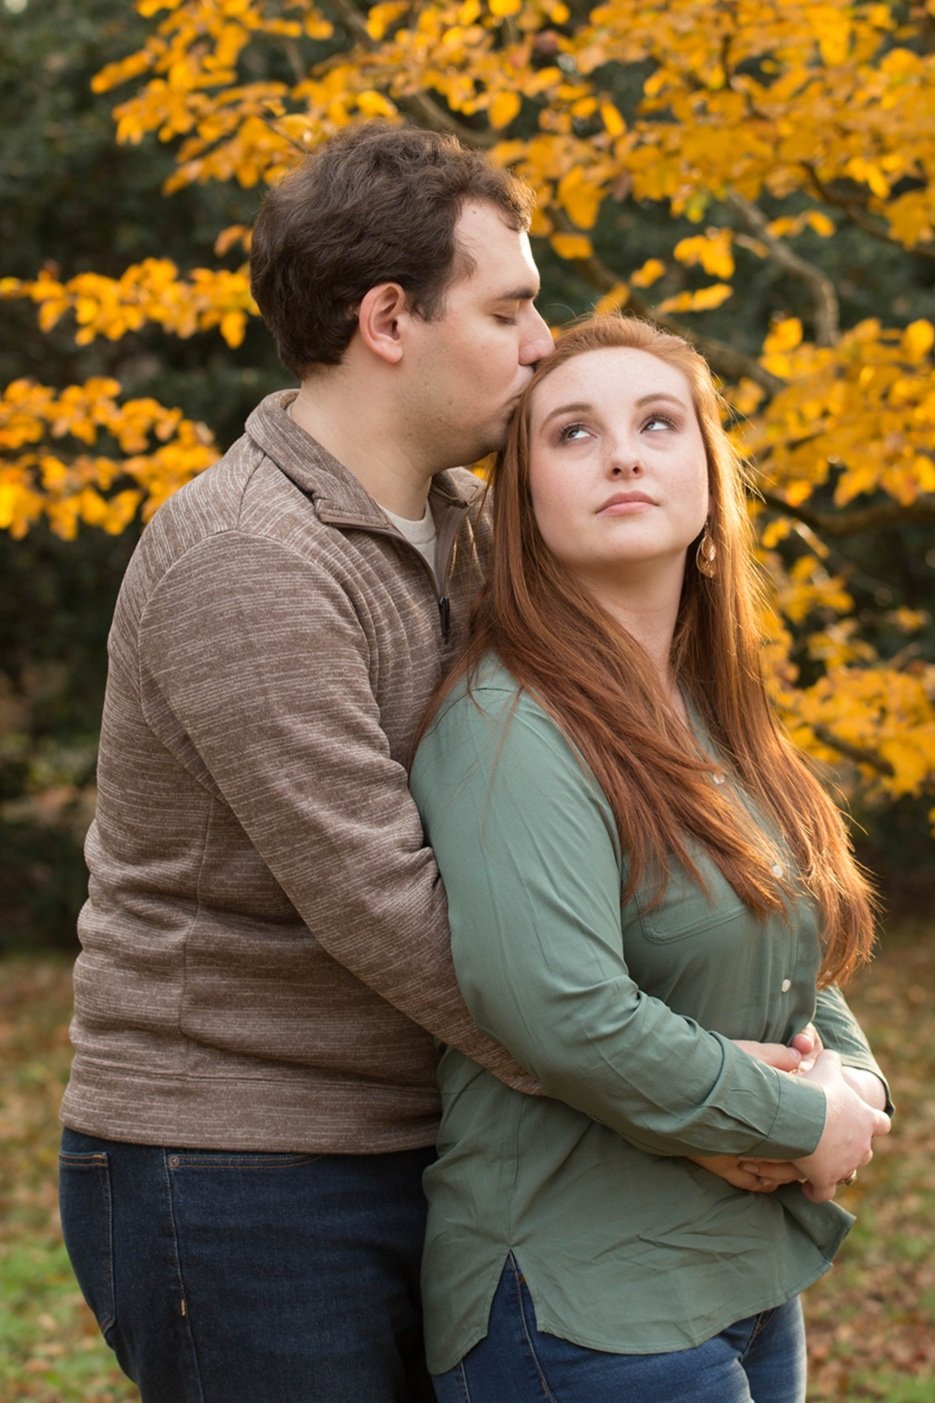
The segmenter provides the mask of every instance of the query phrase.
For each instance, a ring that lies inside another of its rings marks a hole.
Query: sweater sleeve
[[[162,578],[143,611],[139,631],[141,693],[148,723],[181,763],[230,810],[316,940],[335,960],[436,1038],[459,1048],[510,1084],[531,1092],[538,1089],[506,1052],[474,1025],[460,995],[451,962],[444,894],[402,766],[391,756],[374,690],[374,659],[351,599],[327,570],[278,543],[232,532],[212,537],[185,553]]]
[[[538,1078],[547,1094],[581,1110],[644,1149],[663,1154],[752,1153],[793,1159],[814,1151],[824,1125],[825,1101],[820,1089],[759,1064],[719,1034],[709,1032],[638,989],[626,968],[621,931],[621,864],[613,818],[607,801],[549,717],[525,696],[517,703],[508,689],[481,686],[446,709],[421,744],[411,779],[446,886],[455,966],[469,1008],[481,1027],[499,1040]]]

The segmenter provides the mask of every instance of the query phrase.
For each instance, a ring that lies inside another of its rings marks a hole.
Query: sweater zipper
[[[402,543],[415,554],[429,575],[436,598],[443,641],[448,642],[450,634],[451,609],[447,586],[449,578],[455,538],[464,517],[453,510],[446,517],[444,535],[439,537],[439,541],[444,543],[444,575],[440,585],[433,568],[413,543],[394,527],[349,517],[345,518],[339,513],[329,512],[321,517],[326,523],[367,530],[370,534],[387,536]]]
[[[465,518],[466,512],[457,513],[452,509],[447,515],[444,522],[444,533],[437,539],[437,550],[443,560],[443,575],[440,582],[441,592],[438,598],[438,603],[443,640],[447,642],[449,638],[451,612],[448,591],[448,582],[450,577],[455,540],[459,529]],[[433,579],[435,582],[435,572],[431,571]]]

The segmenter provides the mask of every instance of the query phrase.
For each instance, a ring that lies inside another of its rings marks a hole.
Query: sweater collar
[[[273,393],[262,400],[247,419],[246,433],[297,487],[314,502],[320,519],[338,525],[357,525],[386,530],[389,522],[383,511],[353,474],[323,446],[294,421],[287,410],[298,392],[292,389]],[[433,477],[429,500],[436,518],[447,509],[464,510],[483,493],[484,483],[462,472],[444,471]]]

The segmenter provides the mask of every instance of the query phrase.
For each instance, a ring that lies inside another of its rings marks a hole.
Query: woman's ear
[[[398,283],[384,283],[371,288],[362,299],[358,311],[358,327],[362,341],[369,350],[389,363],[398,363],[402,356],[402,342],[400,334],[400,322],[408,313],[408,300],[404,290]]]

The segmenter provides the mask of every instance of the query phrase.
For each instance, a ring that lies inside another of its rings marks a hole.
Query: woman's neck
[[[663,693],[678,716],[684,721],[688,720],[685,704],[672,669],[671,652],[681,593],[681,577],[676,588],[674,581],[657,581],[653,589],[621,587],[614,582],[588,586],[594,598],[607,612],[643,649],[656,672]]]

